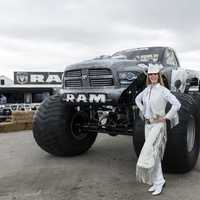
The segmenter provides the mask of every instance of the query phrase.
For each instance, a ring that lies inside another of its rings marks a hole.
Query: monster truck
[[[134,101],[137,94],[143,90],[146,86],[146,76],[149,63],[159,63],[163,66],[161,72],[165,86],[178,98],[182,105],[179,114],[179,124],[172,128],[167,120],[167,126],[168,138],[166,150],[162,164],[167,171],[182,173],[189,171],[194,167],[198,157],[200,144],[200,104],[199,81],[198,72],[181,68],[175,52],[172,48],[166,47],[150,47],[144,48],[131,49],[117,52],[111,56],[103,56],[66,67],[63,76],[62,88],[58,94],[51,96],[43,102],[34,116],[33,125],[33,135],[38,145],[44,150],[51,154],[58,156],[74,156],[86,152],[93,145],[98,133],[106,133],[112,136],[123,135],[132,135],[134,148],[137,155],[140,153],[144,140],[144,122],[139,116],[139,111]],[[171,104],[167,104],[166,113],[170,108]]]

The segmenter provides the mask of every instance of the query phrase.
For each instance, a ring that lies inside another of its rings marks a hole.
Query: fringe
[[[166,123],[165,123],[163,128],[160,131],[160,135],[159,133],[156,139],[153,144],[154,154],[154,159],[156,159],[158,155],[161,161],[162,160],[164,156],[167,139],[167,136]]]
[[[153,168],[144,168],[137,165],[136,170],[136,180],[140,183],[145,183],[151,185],[152,185],[152,176]]]
[[[154,184],[152,182],[152,174],[155,164],[155,162],[158,155],[161,161],[162,160],[164,155],[167,139],[166,122],[163,127],[161,129],[154,142],[153,143],[153,155],[152,153],[153,158],[152,158],[154,163],[153,164],[151,167],[147,168],[144,167],[137,163],[136,168],[136,180],[141,183],[145,183],[150,185]]]

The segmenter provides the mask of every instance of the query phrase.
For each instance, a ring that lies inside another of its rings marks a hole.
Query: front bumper
[[[96,104],[113,105],[117,105],[119,101],[119,99],[122,94],[126,89],[127,88],[111,88],[107,87],[109,88],[92,88],[86,89],[88,88],[80,89],[61,89],[59,92],[61,96],[62,101],[66,102],[68,104],[72,104],[77,105],[86,104],[90,105],[91,104]]]

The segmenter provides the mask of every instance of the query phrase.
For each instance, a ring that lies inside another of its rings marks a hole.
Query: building
[[[0,75],[0,87],[4,87],[13,85],[13,81],[5,76],[4,75]]]
[[[2,75],[0,77],[0,94],[4,94],[7,98],[7,103],[10,104],[25,104],[38,103],[42,102],[45,98],[52,94],[57,93],[55,92],[61,88],[61,86],[62,72],[14,72],[14,81]]]

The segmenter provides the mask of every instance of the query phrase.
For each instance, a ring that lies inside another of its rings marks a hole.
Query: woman
[[[177,112],[180,108],[181,104],[173,94],[164,86],[163,81],[159,72],[160,70],[160,65],[156,64],[150,64],[148,68],[147,82],[147,86],[142,92],[138,94],[135,100],[136,104],[140,110],[140,114],[141,114],[145,121],[145,142],[142,149],[136,165],[136,179],[140,182],[146,183],[152,185],[148,191],[153,193],[151,195],[156,195],[160,194],[165,183],[162,171],[161,162],[164,154],[167,137],[166,124],[166,120],[170,120],[171,126],[172,127],[178,123],[178,116]],[[165,114],[165,110],[167,102],[168,102],[172,105],[170,110]]]

